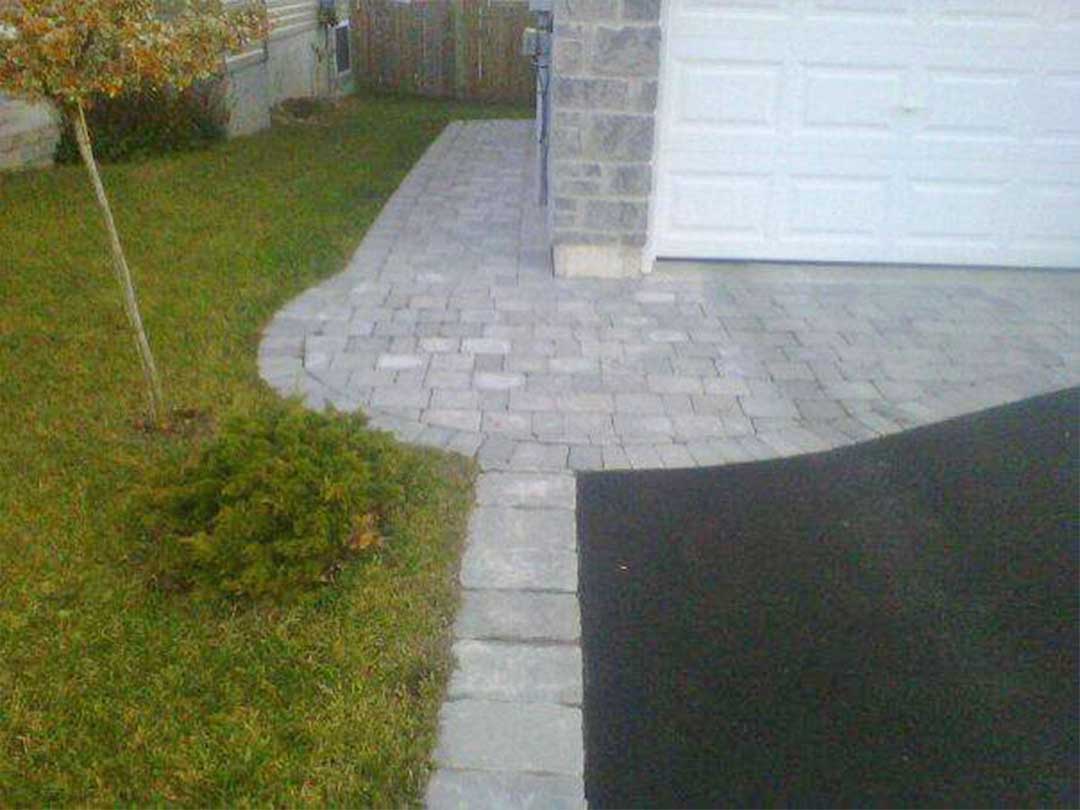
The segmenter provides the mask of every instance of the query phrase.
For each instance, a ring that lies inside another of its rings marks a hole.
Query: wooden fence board
[[[532,104],[535,97],[535,80],[530,58],[521,55],[522,32],[533,20],[526,3],[515,0],[423,0],[407,3],[390,0],[356,0],[354,11],[355,75],[360,85],[440,97]]]

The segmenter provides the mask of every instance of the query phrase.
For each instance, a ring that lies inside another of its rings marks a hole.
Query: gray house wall
[[[59,129],[57,117],[49,105],[41,103],[29,103],[0,95],[0,171],[6,170],[46,166],[51,164],[56,145],[59,139]]]
[[[336,95],[352,91],[352,74],[339,77],[334,74],[334,39],[318,21],[319,0],[266,0],[272,31],[267,41],[258,43],[246,52],[230,56],[226,61],[226,97],[230,115],[228,129],[230,136],[249,134],[270,126],[270,109],[285,99]],[[346,0],[337,0],[338,19],[349,20],[349,8]]]
[[[630,276],[643,271],[643,253],[647,236],[660,53],[659,0],[555,0],[551,98],[552,112],[550,156],[548,166],[550,222],[555,273],[566,276],[589,275]]]

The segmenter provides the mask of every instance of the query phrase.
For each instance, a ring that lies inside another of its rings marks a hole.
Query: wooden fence
[[[355,42],[354,76],[360,85],[440,97],[531,104],[535,97],[535,78],[530,58],[521,55],[522,31],[534,21],[525,1],[509,0],[355,0],[353,21]]]

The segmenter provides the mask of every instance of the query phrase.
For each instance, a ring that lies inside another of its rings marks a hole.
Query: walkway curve
[[[259,352],[260,375],[281,394],[301,394],[310,406],[366,411],[374,425],[407,440],[475,455],[483,470],[461,575],[466,597],[455,631],[458,664],[443,711],[429,806],[583,806],[584,799],[573,472],[582,470],[713,465],[824,450],[1080,383],[1080,273],[724,265],[707,268],[683,265],[635,280],[557,279],[552,276],[542,210],[535,203],[532,124],[523,120],[453,123],[431,147],[388,202],[343,273],[307,291],[281,310],[267,327]]]

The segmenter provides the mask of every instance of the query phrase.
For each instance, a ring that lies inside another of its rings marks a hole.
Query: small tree
[[[122,291],[125,310],[133,331],[149,398],[150,421],[158,426],[166,413],[160,379],[141,318],[133,283],[92,149],[84,112],[96,97],[113,97],[150,86],[180,89],[220,72],[224,54],[266,33],[266,14],[253,6],[226,12],[218,0],[167,0],[166,4],[147,0],[0,0],[0,90],[31,100],[49,100],[71,124],[108,232],[114,271]]]

